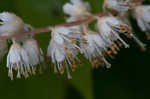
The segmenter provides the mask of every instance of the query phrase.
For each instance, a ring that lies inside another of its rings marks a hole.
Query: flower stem
[[[98,17],[108,15],[108,12],[106,11],[101,12],[96,14],[94,14],[89,17],[85,19],[72,22],[61,24],[54,26],[56,27],[63,26],[68,27],[78,25],[85,23],[88,23],[94,20],[95,20],[95,16],[100,16]],[[0,39],[4,39],[2,40],[13,38],[17,38],[27,34],[32,34],[33,35],[44,32],[48,32],[52,30],[53,26],[49,26],[47,27],[41,28],[26,32],[19,33],[8,36],[0,36]]]

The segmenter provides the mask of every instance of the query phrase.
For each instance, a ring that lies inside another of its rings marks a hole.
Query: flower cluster
[[[29,74],[31,75],[36,73],[36,64],[37,66],[40,62],[44,61],[44,59],[42,55],[42,51],[38,48],[37,43],[32,37],[31,39],[27,39],[26,42],[25,40],[23,45],[20,44],[20,43],[13,39],[13,44],[12,44],[10,49],[8,53],[7,60],[7,67],[9,70],[8,75],[13,81],[13,70],[17,70],[18,74],[17,72],[17,78],[20,78],[22,74],[26,79],[29,75]]]
[[[113,59],[120,49],[122,47],[129,48],[130,45],[120,36],[123,35],[132,39],[138,44],[141,49],[145,50],[145,46],[135,35],[132,28],[128,17],[124,17],[124,15],[128,15],[128,13],[133,12],[133,16],[137,21],[137,23],[143,32],[146,32],[149,39],[150,26],[149,22],[150,22],[149,16],[150,16],[150,5],[140,5],[143,3],[135,0],[104,0],[103,8],[104,8],[103,14],[99,15],[100,14],[92,14],[90,11],[90,7],[89,3],[81,0],[71,0],[70,2],[65,4],[63,7],[63,12],[69,16],[66,20],[66,24],[57,25],[53,27],[49,26],[48,28],[43,28],[35,30],[33,27],[28,24],[25,24],[21,18],[12,13],[6,12],[0,13],[0,59],[8,52],[7,61],[8,75],[13,81],[14,75],[13,71],[17,71],[17,78],[23,76],[26,78],[30,75],[36,74],[36,69],[38,64],[44,62],[44,56],[42,50],[37,41],[33,38],[35,33],[51,31],[51,39],[48,46],[47,53],[48,58],[51,58],[54,70],[54,72],[58,72],[63,75],[66,71],[69,79],[71,78],[70,70],[74,71],[77,67],[80,60],[79,54],[84,56],[92,65],[93,68],[97,68],[100,66],[106,66],[106,68],[110,68],[111,66],[108,59],[112,58]],[[95,29],[91,29],[89,24],[92,20],[96,20]],[[12,45],[8,51],[8,43],[6,39],[12,40]],[[113,14],[114,10],[117,14]]]
[[[29,75],[30,74],[35,74],[36,72],[36,65],[37,65],[44,60],[41,49],[40,50],[37,44],[37,41],[31,36],[33,35],[24,35],[24,36],[17,38],[11,38],[12,40],[13,41],[7,56],[7,61],[8,75],[13,81],[13,70],[15,70],[19,73],[17,73],[17,78],[20,78],[22,74],[26,79]],[[24,23],[19,17],[12,13],[4,12],[0,14],[1,23],[0,30],[0,35],[3,36],[7,36],[15,34],[22,32],[29,31],[33,29],[30,25]],[[6,40],[0,40],[1,44],[0,51],[1,49],[0,57],[3,57],[6,52],[7,54],[7,47],[8,45]]]

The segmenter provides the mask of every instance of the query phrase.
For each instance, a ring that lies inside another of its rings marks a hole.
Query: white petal
[[[72,4],[68,3],[66,3],[63,7],[64,14],[65,13],[71,15],[72,15],[73,11],[74,13],[75,8]]]
[[[57,49],[55,51],[55,57],[57,61],[57,62],[61,62],[64,61],[65,57],[63,53],[62,54],[61,50]]]
[[[57,33],[56,34],[55,32],[54,37],[53,39],[59,44],[63,44],[64,43],[64,39]]]
[[[67,35],[71,32],[70,31],[68,27],[57,27],[55,30],[55,32],[60,33],[66,35]]]

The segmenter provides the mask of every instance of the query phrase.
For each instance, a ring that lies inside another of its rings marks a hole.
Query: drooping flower
[[[54,66],[55,71],[58,69],[60,73],[64,73],[65,67],[68,75],[68,78],[71,78],[70,71],[69,73],[69,69],[70,67],[73,71],[76,67],[75,65],[75,61],[77,58],[78,50],[80,49],[78,45],[75,43],[77,43],[77,39],[80,38],[80,33],[77,33],[79,32],[75,30],[67,27],[55,27],[52,31],[52,38],[48,47],[48,54],[46,55],[50,56],[55,67]]]
[[[84,2],[81,0],[71,0],[71,2],[70,3],[66,3],[63,7],[63,9],[64,13],[65,13],[71,16],[76,17],[86,16],[89,15],[89,10],[90,8],[88,2]]]
[[[1,19],[0,26],[0,36],[9,36],[13,34],[22,32],[22,31],[24,27],[24,23],[21,18],[20,18],[14,14],[12,13],[6,12],[2,12],[4,13],[0,13],[0,21]]]
[[[138,5],[140,6],[136,6],[133,10],[134,14],[133,14],[137,21],[138,25],[142,31],[147,33],[147,36],[149,40],[150,38],[150,33],[149,35],[150,29],[150,6],[148,5]]]
[[[0,59],[2,59],[7,52],[8,50],[8,45],[6,40],[0,40]]]
[[[119,12],[122,11],[126,11],[130,9],[130,6],[131,0],[104,0],[104,8],[107,8],[112,10],[119,11]]]
[[[68,27],[71,28],[72,28],[77,30],[81,32],[80,43],[80,47],[83,52],[84,56],[91,62],[93,67],[96,68],[98,68],[98,66],[106,65],[107,68],[110,68],[111,66],[112,65],[108,63],[104,56],[104,52],[105,54],[104,49],[106,52],[108,47],[110,47],[106,44],[105,43],[103,39],[95,32],[91,31],[88,27],[88,24],[81,24],[83,25],[79,25]],[[75,17],[71,17],[67,19],[67,22],[73,22],[79,20],[79,19]],[[120,49],[116,46],[117,45],[113,43],[112,45],[115,46],[115,49],[116,47],[118,51]],[[109,56],[113,57],[110,52],[109,55]]]
[[[139,45],[142,50],[145,50],[145,44],[142,43],[132,32],[132,30],[130,26],[126,24],[122,21],[115,17],[111,16],[103,16],[105,17],[98,18],[98,21],[96,26],[102,38],[110,45],[114,42],[119,40],[125,47],[126,48],[130,47],[129,46],[120,36],[120,34],[123,34],[127,36],[128,37],[130,37]]]
[[[2,12],[4,13],[0,13],[0,36],[9,36],[11,35],[20,33],[25,32],[32,30],[33,30],[33,27],[31,25],[24,23],[22,19],[14,14],[9,12]],[[23,35],[25,36],[22,36],[15,39],[20,42],[21,40],[21,42],[28,38],[28,35]]]
[[[8,75],[11,79],[12,81],[13,79],[13,70],[17,70],[18,71],[17,76],[18,79],[19,77],[20,79],[21,75],[25,76],[26,79],[29,75],[28,73],[31,73],[29,61],[29,57],[26,51],[22,48],[20,44],[15,41],[13,41],[13,43],[10,49],[7,57],[7,61]]]
[[[98,31],[101,36],[106,42],[108,45],[109,46],[114,42],[118,40],[127,48],[130,46],[119,36],[119,34],[124,32],[123,28],[124,29],[126,26],[127,28],[127,25],[123,23],[123,22],[112,16],[103,16],[105,17],[98,18],[98,21],[96,26]],[[117,29],[119,30],[116,30]]]
[[[107,48],[106,44],[105,43],[102,38],[98,35],[98,33],[88,30],[83,36],[83,38],[81,40],[80,45],[84,55],[92,64],[92,65],[94,68],[98,68],[99,65],[106,65],[107,68],[110,68],[111,67],[111,63],[110,65],[106,60],[104,56],[104,52]]]
[[[27,53],[29,57],[29,64],[32,68],[32,73],[35,74],[36,66],[42,62],[44,61],[43,53],[41,49],[42,48],[39,48],[37,43],[36,40],[32,39],[34,38],[30,38],[28,39],[23,43],[23,47]]]

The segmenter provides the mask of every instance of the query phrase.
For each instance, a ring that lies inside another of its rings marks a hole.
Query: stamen
[[[27,70],[29,74],[32,74],[30,67],[31,66],[27,66]]]
[[[56,65],[54,67],[54,73],[57,73],[58,71]]]
[[[133,34],[130,34],[135,41],[140,47],[142,51],[146,51],[145,44],[143,44],[138,38],[137,40],[137,36],[136,38]]]
[[[116,41],[119,47],[122,47],[123,45],[120,41]]]
[[[113,41],[112,46],[118,51],[120,51],[120,49]]]
[[[74,62],[71,66],[72,71],[74,72],[76,68],[76,64],[75,66]]]
[[[117,52],[113,46],[111,46],[110,49],[112,50],[113,54],[117,54]]]
[[[67,63],[67,61],[65,66],[66,66],[67,75],[68,79],[72,79],[72,77],[69,71],[69,69]]]
[[[86,46],[88,46],[88,43],[86,39],[84,38],[82,38],[82,43]]]
[[[13,72],[11,71],[9,72],[8,73],[8,78],[9,76],[11,80],[14,80],[13,76]]]
[[[147,32],[147,34],[146,32],[147,40],[150,40],[150,33]]]
[[[72,44],[76,44],[76,40],[74,38],[72,41]]]
[[[21,69],[21,74],[24,75],[25,75],[24,69],[22,67]]]
[[[26,71],[24,75],[25,79],[29,77],[28,73]]]
[[[32,67],[32,74],[35,75],[36,73],[36,67]]]
[[[92,58],[94,59],[91,60],[92,67],[97,69],[102,62],[101,61],[101,60],[102,59],[98,58],[96,56]],[[98,59],[99,59],[100,59],[99,61]]]
[[[84,36],[87,34],[84,32],[82,32],[81,35]]]
[[[111,65],[103,56],[103,60],[106,66],[106,68],[111,68]]]
[[[8,78],[9,76],[11,80],[14,80],[13,75],[12,66],[9,67]]]
[[[120,32],[123,33],[128,32],[127,28],[121,25],[120,26]]]
[[[17,76],[17,78],[21,78],[20,71],[20,69],[18,65],[17,67],[18,71]]]
[[[107,49],[105,51],[108,56],[113,59],[115,59],[115,58],[112,54],[112,52]]]
[[[129,45],[117,34],[113,31],[112,32],[121,42],[125,47],[125,48],[129,48]]]
[[[58,68],[60,73],[60,74],[64,74],[64,65],[63,64]]]

